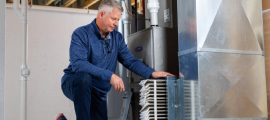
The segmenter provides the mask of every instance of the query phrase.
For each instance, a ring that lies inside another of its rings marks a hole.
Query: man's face
[[[117,25],[118,27],[118,22],[121,17],[122,12],[114,8],[111,13],[107,14],[108,15],[104,14],[103,20],[102,18],[103,24],[103,28],[104,32],[112,32]]]

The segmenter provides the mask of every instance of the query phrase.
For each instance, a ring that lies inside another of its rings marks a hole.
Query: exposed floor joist
[[[76,1],[77,0],[69,0],[65,3],[64,7],[68,7]]]
[[[9,0],[10,3],[13,3],[13,0]],[[28,4],[29,3],[33,0],[28,0]]]
[[[100,0],[87,0],[84,2],[83,9],[86,9],[94,4]]]
[[[135,0],[131,0],[131,4],[132,6],[135,5]],[[137,4],[139,4],[139,0],[137,0]]]
[[[45,5],[47,6],[51,4],[54,0],[47,0],[47,3]]]

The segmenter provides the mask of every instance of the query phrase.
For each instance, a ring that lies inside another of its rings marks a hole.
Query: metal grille
[[[199,105],[198,92],[199,94],[198,89],[198,81],[188,80],[184,80],[183,83],[184,98],[185,114],[185,120],[199,120]]]

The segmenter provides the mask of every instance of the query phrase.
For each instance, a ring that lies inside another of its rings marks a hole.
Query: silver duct
[[[198,96],[199,104],[189,104],[193,107],[188,107],[187,104],[181,106],[181,119],[192,119],[211,120],[216,119],[225,120],[244,120],[248,119],[259,120],[267,119],[267,107],[264,53],[264,49],[261,6],[262,5],[261,0],[178,0],[178,16],[179,64],[179,70],[184,77],[185,81],[192,80],[198,80]],[[189,108],[192,108],[199,111],[197,115],[196,112],[185,113]]]

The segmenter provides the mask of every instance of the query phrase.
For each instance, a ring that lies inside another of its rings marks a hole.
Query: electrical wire
[[[150,19],[138,18],[134,16],[130,13],[124,0],[123,1],[124,3],[127,11],[129,14],[130,15],[134,18],[136,19],[145,20],[149,20],[150,22]]]

